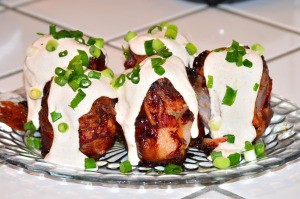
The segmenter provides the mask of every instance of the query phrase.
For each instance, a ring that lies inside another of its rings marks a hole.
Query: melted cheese
[[[166,60],[163,66],[166,72],[161,76],[157,75],[154,71],[151,64],[151,57],[146,59],[140,64],[141,68],[140,75],[140,81],[138,84],[134,84],[130,81],[126,80],[124,85],[118,89],[118,93],[119,99],[116,105],[116,110],[117,114],[116,118],[120,125],[122,126],[126,140],[128,148],[128,157],[130,162],[134,165],[138,164],[139,160],[135,138],[135,120],[139,113],[144,99],[149,89],[154,82],[161,78],[165,78],[169,79],[172,84],[177,91],[181,94],[188,106],[190,110],[194,115],[194,117],[197,118],[198,113],[198,106],[194,90],[190,84],[186,74],[185,65],[183,61],[179,57],[172,56]],[[191,129],[191,136],[194,138],[198,136],[197,120],[198,119],[194,119]],[[128,73],[132,70],[127,70],[126,73]]]
[[[226,51],[220,52],[211,52],[207,57],[204,64],[204,74],[207,81],[209,75],[213,75],[213,87],[209,89],[209,94],[211,101],[211,120],[219,121],[221,124],[220,129],[216,130],[211,130],[211,134],[212,138],[220,138],[227,134],[231,134],[235,135],[235,142],[232,144],[227,142],[219,144],[215,151],[222,151],[224,157],[236,152],[242,152],[246,141],[252,142],[256,136],[256,131],[252,123],[257,95],[257,91],[253,91],[253,87],[257,82],[259,85],[262,76],[263,66],[262,58],[254,52],[250,50],[246,50],[247,54],[243,56],[243,59],[249,59],[253,64],[252,68],[244,67],[246,66],[237,67],[235,63],[230,63],[225,60],[226,55]],[[237,91],[236,99],[232,106],[223,105],[222,100],[226,91],[226,84]]]
[[[46,155],[45,160],[49,162],[72,167],[76,167],[84,169],[84,160],[86,157],[79,149],[79,118],[90,111],[91,108],[94,101],[102,96],[105,96],[111,98],[117,98],[117,94],[114,89],[110,85],[110,79],[102,76],[100,80],[90,79],[92,82],[91,86],[81,91],[85,92],[86,96],[79,104],[74,110],[68,106],[77,93],[72,90],[72,88],[67,85],[62,87],[58,85],[52,81],[48,99],[48,106],[49,110],[48,114],[48,118],[53,128],[54,137],[52,146],[49,153]],[[66,122],[69,126],[68,132],[63,133],[58,132],[58,125],[62,122]],[[56,121],[57,122],[52,122],[50,113],[54,111],[58,112],[62,114],[62,118]],[[87,74],[90,70],[87,70],[86,73]]]

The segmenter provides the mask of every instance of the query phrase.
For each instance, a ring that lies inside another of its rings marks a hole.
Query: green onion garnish
[[[163,42],[162,41],[158,39],[154,39],[152,42],[152,48],[157,52],[161,51],[165,46]]]
[[[192,43],[187,43],[185,47],[189,55],[194,55],[197,51],[197,47]]]
[[[210,155],[212,160],[213,161],[216,159],[214,158],[221,157],[222,157],[222,152],[220,151],[213,151],[213,153],[212,151]]]
[[[256,154],[254,149],[250,149],[252,150],[245,151],[243,152],[244,158],[247,162],[249,162],[255,160],[256,160]]]
[[[225,50],[224,48],[216,48],[218,49],[214,49],[213,52],[221,52]]]
[[[150,56],[155,54],[155,50],[153,49],[152,44],[153,40],[149,40],[144,42],[144,46],[146,54],[146,55]]]
[[[172,29],[167,29],[165,33],[165,37],[171,39],[175,40],[177,36],[177,31],[176,31]]]
[[[97,167],[96,162],[93,158],[85,158],[85,169],[89,169],[96,168]]]
[[[63,77],[57,76],[54,78],[54,82],[59,85],[62,86],[64,86],[67,82],[67,80]]]
[[[132,39],[136,37],[137,35],[135,32],[131,31],[130,31],[124,36],[124,40],[127,42],[128,42]]]
[[[111,79],[115,78],[114,77],[114,72],[109,68],[104,69],[106,70],[101,71],[101,75],[102,75]]]
[[[173,24],[169,24],[167,27],[167,29],[169,29],[173,30],[177,32],[178,31],[178,27],[177,26]]]
[[[244,149],[247,151],[253,150],[254,148],[254,147],[251,142],[247,141],[246,140]]]
[[[100,49],[104,47],[104,39],[102,38],[94,38],[95,42],[94,45],[98,48]]]
[[[253,65],[252,62],[247,59],[246,58],[243,62],[243,64],[245,67],[252,68]]]
[[[264,47],[260,44],[255,44],[251,46],[251,49],[257,53],[257,54],[262,55],[263,55],[265,51]]]
[[[128,49],[124,48],[124,46],[122,46],[123,56],[124,54],[125,59],[128,59],[130,54]]]
[[[236,98],[237,92],[237,90],[235,90],[228,86],[226,86],[226,92],[224,97],[222,101],[222,104],[230,106],[233,104]]]
[[[160,27],[165,28],[166,28],[171,24],[167,22],[162,22],[160,25]]]
[[[27,130],[31,132],[32,133],[36,132],[37,129],[36,128],[32,121],[29,121],[23,125],[24,130],[26,130],[27,132]]]
[[[116,80],[111,83],[112,87],[116,89],[117,89],[122,86],[125,82],[126,75],[125,74],[121,74]]]
[[[151,34],[152,34],[152,31],[157,28],[159,31],[162,31],[162,27],[157,25],[154,25],[148,29],[148,33]]]
[[[265,146],[263,142],[257,142],[254,147],[255,147],[255,151],[257,156],[259,156],[263,154],[264,154],[265,150]]]
[[[88,77],[91,78],[96,79],[100,79],[101,75],[101,73],[99,72],[94,71],[90,71],[88,74]]]
[[[212,88],[213,86],[213,76],[212,75],[208,75],[207,88]]]
[[[79,88],[78,92],[75,97],[71,102],[69,106],[74,109],[75,108],[76,108],[81,101],[86,97],[86,94],[80,89]]]
[[[220,156],[222,157],[217,157],[214,159],[213,164],[216,168],[221,169],[225,169],[229,167],[230,166],[230,162],[229,158],[227,158]]]
[[[227,138],[227,142],[230,143],[234,143],[235,141],[235,135],[231,134],[227,134],[222,137],[225,137]]]
[[[58,42],[54,39],[50,39],[47,43],[46,45],[46,49],[48,52],[52,52],[56,50],[58,46]]]
[[[88,79],[83,79],[79,82],[81,83],[79,84],[81,88],[88,88],[90,86],[92,82]]]
[[[56,67],[55,70],[55,74],[58,76],[64,76],[66,71],[60,67]]]
[[[28,146],[36,149],[40,149],[41,147],[41,138],[33,137],[30,136],[29,138],[28,136],[26,141],[28,142],[26,142]]]
[[[241,154],[239,153],[233,153],[235,154],[230,154],[228,157],[228,158],[230,161],[230,166],[234,166],[238,164],[239,164],[241,158]]]
[[[42,91],[36,88],[32,88],[31,90],[30,88],[29,97],[34,100],[41,98],[42,94]]]
[[[62,133],[66,133],[64,132],[68,131],[69,127],[67,123],[63,122],[59,124],[58,127],[58,131]]]
[[[99,58],[101,54],[101,50],[95,46],[93,44],[91,47],[90,45],[89,51],[92,56],[96,58]]]
[[[82,62],[82,66],[86,66],[86,68],[89,64],[89,60],[88,56],[86,52],[82,50],[78,50],[78,52],[81,57]]]
[[[165,69],[161,66],[165,63],[166,59],[158,58],[151,58],[152,69],[153,67],[155,72],[156,73],[161,76],[162,75],[165,73]]]
[[[64,57],[68,55],[68,51],[67,50],[59,52],[59,57]]]
[[[126,76],[131,82],[135,84],[139,83],[140,79],[140,74],[139,76],[140,69],[140,65],[138,64],[133,68],[132,72],[128,73]]]
[[[257,83],[255,83],[253,87],[253,90],[256,91],[257,91],[260,85]]]
[[[119,168],[121,173],[127,173],[131,171],[132,171],[132,166],[129,160],[127,160],[125,161],[120,164],[120,168]]]
[[[179,173],[183,172],[183,168],[181,166],[173,164],[169,164],[165,166],[164,171],[166,174],[181,174]]]
[[[74,92],[78,90],[80,86],[77,80],[75,79],[69,82],[68,83],[70,87],[71,87]]]
[[[239,45],[240,44],[236,41],[234,39],[230,47],[226,49],[227,51],[226,58],[225,58],[228,62],[232,63],[236,63],[237,66],[242,66],[243,62],[242,58],[246,53],[246,51],[244,47]]]
[[[58,119],[62,118],[62,114],[58,112],[53,111],[53,112],[50,113],[52,121],[53,122],[57,121]]]
[[[78,75],[83,75],[84,73],[84,71],[83,66],[78,64],[79,65],[74,65],[74,68],[73,68],[77,76]]]
[[[50,26],[50,30],[49,31],[50,35],[52,35],[56,33],[56,25],[52,24]]]

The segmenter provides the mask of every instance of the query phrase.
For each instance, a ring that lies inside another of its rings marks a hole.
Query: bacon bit
[[[0,104],[1,104],[0,109],[0,121],[6,124],[15,130],[24,131],[23,125],[25,124],[27,120],[27,116],[28,110],[26,106],[21,102],[17,103],[17,104],[10,101],[1,101]]]

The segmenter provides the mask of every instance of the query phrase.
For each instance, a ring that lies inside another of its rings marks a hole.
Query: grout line
[[[108,46],[115,49],[123,51],[122,50],[122,48],[120,47],[118,47],[108,43],[108,42],[105,41],[105,46]]]
[[[32,1],[21,3],[13,7],[16,8],[23,6],[29,5],[37,2],[43,1],[45,0],[32,0]]]
[[[213,186],[208,186],[205,188],[199,191],[193,193],[189,195],[182,198],[183,199],[193,199],[206,193],[211,191],[215,191],[220,193],[233,199],[244,199],[244,198],[238,195],[226,190],[221,188],[216,185],[211,185]]]
[[[294,53],[298,51],[300,51],[300,47],[297,47],[297,48],[287,51],[281,54],[265,61],[270,62],[271,62],[281,58],[289,55]]]
[[[216,8],[223,11],[240,17],[254,21],[261,23],[265,25],[269,26],[283,30],[300,35],[300,32],[298,31],[281,26],[274,23],[269,22],[264,20],[252,17],[246,14],[243,14],[237,11],[232,10],[229,8],[217,6]]]
[[[133,31],[138,32],[142,31],[147,30],[152,26],[166,21],[172,21],[185,17],[192,15],[196,13],[204,11],[208,9],[209,8],[207,5],[206,7],[195,9],[197,10],[190,11],[190,12],[175,16],[175,17],[167,19],[157,22],[156,22],[153,24],[147,25],[147,27],[143,27],[135,29],[133,29]],[[120,39],[125,35],[123,34],[119,36],[117,36],[106,41],[107,42],[109,42]]]
[[[11,72],[7,74],[0,76],[0,80],[7,78],[22,72],[23,70],[24,69],[20,69],[18,70],[17,70],[13,72]]]

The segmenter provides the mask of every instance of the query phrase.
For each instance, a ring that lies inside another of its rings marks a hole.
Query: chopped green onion
[[[74,80],[73,80],[69,82],[68,83],[70,87],[71,87],[74,92],[78,90],[76,89],[79,89],[80,85],[79,84],[76,80],[75,78]]]
[[[252,62],[247,59],[246,58],[243,62],[243,64],[245,67],[252,68],[253,64]]]
[[[213,52],[221,52],[225,50],[224,48],[216,48],[218,49],[214,49]]]
[[[94,38],[93,37],[89,37],[88,42],[87,40],[87,45],[91,46],[95,44],[96,42]]]
[[[126,60],[127,59],[128,59],[130,55],[129,50],[124,48],[124,46],[122,46],[123,54]]]
[[[58,76],[54,78],[54,82],[59,85],[62,86],[64,86],[67,82],[67,80],[63,77]]]
[[[100,79],[101,75],[101,73],[99,72],[94,71],[90,71],[88,74],[88,77],[91,78],[96,79]]]
[[[264,154],[265,150],[265,146],[263,142],[257,142],[254,147],[255,147],[255,151],[257,156],[259,156],[263,154]]]
[[[167,28],[170,24],[167,22],[163,22],[159,25],[163,28],[166,27]]]
[[[29,121],[23,125],[24,130],[26,130],[27,132],[27,130],[31,132],[32,133],[36,132],[37,129],[36,128],[33,122],[31,121]]]
[[[163,42],[162,41],[158,39],[154,39],[152,42],[152,48],[157,52],[161,51],[165,46]]]
[[[84,70],[82,65],[74,65],[74,68],[73,68],[77,76],[78,75],[83,75],[84,74]]]
[[[121,74],[116,80],[111,83],[112,87],[116,89],[117,89],[122,86],[125,82],[126,75],[125,74]]]
[[[244,158],[247,162],[253,161],[256,160],[256,154],[254,149],[246,151],[243,152]]]
[[[109,68],[104,69],[106,70],[101,71],[101,73],[102,75],[111,79],[115,78],[114,77],[114,72]]]
[[[146,54],[146,55],[150,56],[155,54],[155,52],[152,46],[152,44],[153,40],[149,40],[144,42],[144,46]]]
[[[139,76],[140,69],[140,65],[138,64],[133,68],[132,72],[128,73],[126,76],[130,81],[131,79],[131,82],[135,84],[139,83],[140,79],[140,74]]]
[[[165,73],[165,69],[161,66],[165,63],[166,60],[161,58],[151,58],[152,69],[153,67],[155,72],[155,73],[161,76],[162,75]]]
[[[55,74],[59,76],[64,76],[66,71],[60,67],[56,67],[55,70]]]
[[[48,52],[52,52],[56,50],[58,46],[58,42],[54,39],[50,39],[47,43],[46,45],[46,49]]]
[[[53,111],[53,112],[50,113],[52,121],[53,122],[57,121],[58,119],[62,118],[62,114],[58,112]]]
[[[92,169],[97,167],[96,162],[93,158],[85,158],[85,169]]]
[[[231,134],[227,134],[222,137],[225,137],[227,138],[227,142],[230,143],[234,143],[235,141],[235,135]]]
[[[104,39],[102,38],[94,38],[95,42],[94,45],[98,48],[100,49],[104,47]]]
[[[82,67],[82,63],[81,56],[80,55],[76,55],[76,56],[72,58],[68,65],[68,69],[74,69],[74,66],[77,65],[81,65]]]
[[[46,35],[45,34],[40,32],[38,32],[35,34],[42,36]]]
[[[129,160],[127,160],[125,161],[120,164],[120,168],[119,168],[121,173],[127,173],[131,171],[132,171],[132,166]]]
[[[247,141],[246,140],[244,149],[247,151],[253,150],[254,148],[254,147],[251,142]]]
[[[81,101],[86,97],[86,94],[80,89],[79,88],[78,92],[75,97],[71,102],[69,106],[74,109],[75,108],[76,108]]]
[[[214,159],[213,164],[216,168],[221,169],[225,169],[229,167],[230,166],[230,162],[229,158],[227,158],[220,156],[222,157],[217,157]]]
[[[82,66],[86,66],[86,68],[89,64],[89,60],[88,56],[86,52],[82,50],[78,50],[78,52],[81,57],[82,62]]]
[[[242,58],[246,53],[245,47],[238,45],[240,44],[236,41],[234,39],[230,47],[225,50],[227,51],[226,58],[225,58],[228,62],[232,63],[236,63],[237,66],[242,66],[243,64],[243,60]]]
[[[64,132],[68,131],[69,127],[67,123],[63,122],[59,124],[58,127],[58,131],[62,133],[66,133]]]
[[[166,174],[181,174],[179,173],[183,172],[183,168],[181,166],[173,164],[169,164],[165,166],[164,171]]]
[[[207,88],[212,88],[213,86],[213,76],[212,75],[208,75]]]
[[[75,41],[76,41],[82,44],[85,44],[85,40],[81,37],[75,37]]]
[[[222,152],[220,151],[213,151],[213,153],[212,151],[210,155],[212,160],[213,161],[216,159],[214,158],[221,157],[222,157]]]
[[[41,90],[40,90],[36,88],[32,88],[31,90],[30,88],[29,97],[34,100],[41,98],[42,94]]]
[[[167,28],[168,29],[169,29],[173,30],[177,32],[178,31],[178,27],[177,26],[173,24],[169,24]]]
[[[137,35],[135,32],[131,31],[130,31],[124,36],[124,40],[127,42],[128,42],[132,39],[136,37]]]
[[[264,47],[260,44],[259,45],[258,43],[253,45],[252,44],[251,49],[257,53],[257,54],[262,55],[263,55],[265,51]]]
[[[80,87],[83,88],[88,88],[91,84],[92,82],[88,79],[82,79],[80,82]]]
[[[197,47],[192,43],[187,43],[185,47],[189,55],[194,55],[197,51]]]
[[[260,85],[257,83],[255,83],[254,87],[253,85],[253,90],[256,91],[257,91]]]
[[[165,37],[171,39],[175,40],[177,36],[177,31],[176,31],[172,29],[167,29],[165,33]]]
[[[209,120],[208,127],[209,125],[210,130],[214,131],[218,131],[220,128],[222,124],[222,122],[221,118],[217,117],[213,117],[213,118]]]
[[[230,161],[230,166],[234,166],[238,164],[239,164],[241,158],[241,154],[239,153],[233,153],[235,154],[230,154],[228,157],[228,158]]]
[[[67,50],[59,52],[59,57],[64,57],[68,55],[68,51]]]
[[[233,104],[236,98],[237,92],[237,90],[235,90],[228,86],[226,86],[226,92],[224,97],[222,101],[222,104],[230,106]]]
[[[28,146],[36,149],[40,149],[41,147],[41,138],[32,137],[30,136],[29,138],[28,136],[26,141],[28,142],[26,142]]]
[[[152,34],[152,31],[157,28],[159,31],[162,31],[162,27],[157,25],[154,25],[148,29],[148,33],[151,34]]]
[[[95,46],[93,45],[91,46],[90,46],[89,50],[90,54],[96,58],[99,58],[101,54],[101,50]]]
[[[49,31],[50,35],[52,35],[56,33],[56,25],[55,24],[51,24],[50,26],[50,30]]]
[[[168,51],[170,50],[165,46],[158,52],[157,51],[157,55],[158,55],[164,58],[167,58],[173,55],[173,53]]]

